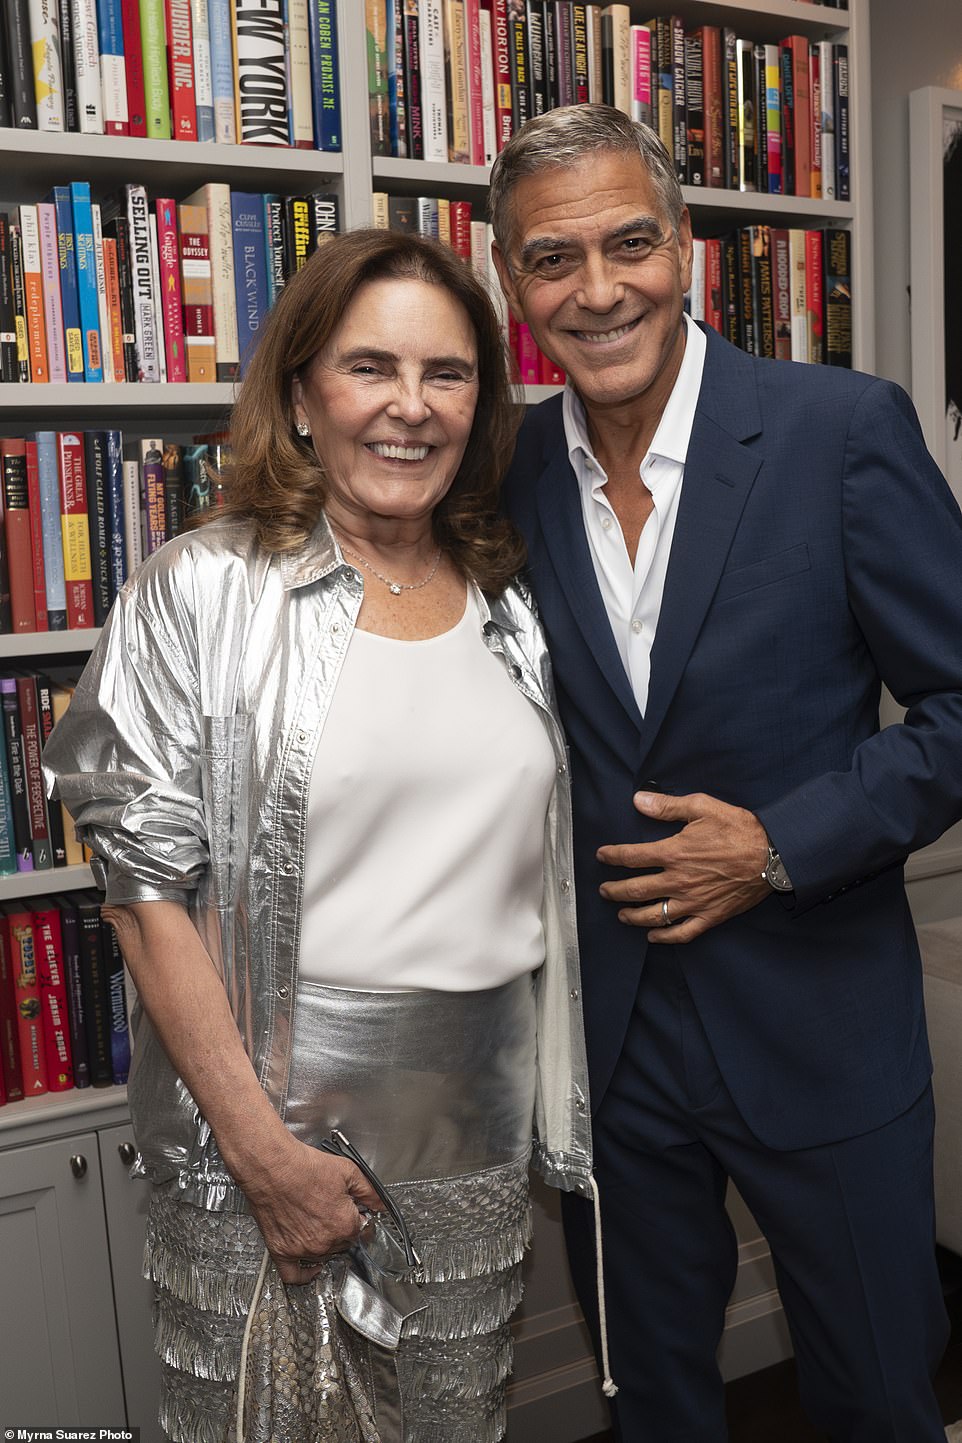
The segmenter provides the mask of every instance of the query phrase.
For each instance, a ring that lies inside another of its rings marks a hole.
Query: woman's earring
[[[297,423],[296,428],[297,434],[302,437],[307,437],[311,434],[309,425],[305,422],[302,421]]]

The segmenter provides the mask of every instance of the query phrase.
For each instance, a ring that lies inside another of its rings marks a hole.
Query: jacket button
[[[331,631],[334,635],[340,632],[340,623],[334,622],[331,626]]]
[[[308,734],[304,731],[299,731],[297,734],[297,741],[302,744],[306,743],[308,739]]]
[[[282,986],[277,989],[277,996],[282,999],[286,999],[289,994],[289,990],[287,986]]]
[[[511,676],[515,679],[519,679],[522,674],[521,668],[516,664],[511,664],[510,671]]]
[[[289,860],[283,864],[282,870],[289,875],[295,871],[295,864]]]
[[[557,767],[557,774],[560,776],[564,776],[567,772],[567,768],[565,764],[559,764]]]
[[[569,879],[562,879],[560,883],[560,888],[563,893],[567,893],[570,889],[571,885]]]
[[[571,988],[569,995],[572,1000],[578,1000],[579,996],[579,992],[578,989]]]
[[[577,1099],[575,1104],[576,1110],[582,1113],[585,1111],[585,1104],[584,1099]]]

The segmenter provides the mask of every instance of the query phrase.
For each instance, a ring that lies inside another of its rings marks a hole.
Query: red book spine
[[[470,160],[472,165],[485,165],[484,142],[480,17],[480,0],[466,0],[468,90],[470,147]]]
[[[46,600],[46,588],[43,549],[42,515],[36,442],[28,440],[26,444],[26,456],[28,497],[31,531],[31,550],[33,566],[34,604],[37,631],[49,630]]]
[[[482,0],[491,13],[496,129],[496,142],[499,153],[511,136],[512,132],[512,111],[510,43],[507,9],[507,0]]]
[[[194,80],[190,0],[166,0],[167,39],[172,130],[172,139],[188,141],[197,141],[197,125]]]
[[[58,909],[47,898],[30,902],[37,973],[41,1003],[48,1090],[52,1092],[67,1090],[74,1086],[74,1074],[70,1042],[67,991],[64,973],[60,917]]]
[[[790,51],[794,94],[794,148],[795,180],[794,193],[807,199],[811,198],[812,171],[811,166],[811,143],[812,129],[809,54],[809,43],[806,37],[790,36],[784,43]]]
[[[187,382],[185,358],[183,314],[179,258],[179,241],[176,214],[176,202],[172,199],[161,199],[156,202],[158,234],[158,257],[168,382]]]
[[[24,1097],[43,1095],[48,1091],[45,1051],[43,1040],[42,1007],[37,972],[31,918],[28,912],[11,911],[8,916],[18,1022],[18,1032]]]
[[[805,235],[805,284],[806,304],[809,338],[809,357],[812,362],[823,362],[825,358],[824,347],[824,293],[822,259],[822,233],[818,230],[806,230]]]
[[[563,369],[539,350],[538,358],[539,380],[540,384],[564,386],[566,379],[566,375]]]
[[[471,260],[471,248],[470,229],[472,214],[471,202],[453,200],[450,204],[451,236],[451,245],[458,256],[469,264]]]
[[[82,438],[75,433],[58,433],[58,448],[62,530],[68,623],[69,630],[94,626],[92,579],[86,488]]]
[[[15,438],[5,438],[0,441],[0,463],[2,467],[2,500],[4,537],[8,564],[12,628],[13,633],[32,632],[36,630],[33,571],[25,441]]]
[[[717,237],[709,237],[706,241],[706,272],[705,321],[723,335],[724,317],[722,298],[722,266],[721,243]]]
[[[539,351],[528,326],[520,322],[518,326],[517,351],[521,384],[539,384],[540,380],[539,357]]]
[[[7,1101],[15,1101],[23,1097],[23,1090],[20,1061],[18,1018],[14,984],[14,975],[8,919],[0,915],[0,1067]]]
[[[142,41],[139,0],[121,0],[121,11],[126,77],[129,133],[133,136],[147,137],[146,117],[146,102],[143,67]]]

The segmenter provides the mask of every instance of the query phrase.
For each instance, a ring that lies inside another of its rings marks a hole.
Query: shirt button
[[[289,990],[287,986],[282,986],[277,989],[277,996],[282,999],[286,999],[289,994]]]
[[[567,772],[567,768],[565,764],[559,764],[557,767],[557,774],[560,776],[564,776]]]
[[[585,1104],[584,1099],[577,1099],[575,1104],[576,1108],[580,1113],[584,1113],[585,1109]]]
[[[579,990],[574,988],[570,990],[569,997],[570,995],[571,1000],[578,1000],[579,994]]]
[[[634,634],[639,635],[643,630],[643,625],[641,621],[636,619],[631,622],[631,629]]]
[[[560,889],[563,893],[567,893],[570,889],[571,885],[569,879],[562,879],[560,883]]]
[[[335,634],[339,633],[341,628],[339,622],[334,622],[331,626],[331,633]]]
[[[603,529],[608,530],[612,527],[612,520],[610,516],[605,516],[602,520],[602,525]]]

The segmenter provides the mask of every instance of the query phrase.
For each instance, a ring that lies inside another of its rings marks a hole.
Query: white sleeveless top
[[[475,990],[499,986],[539,966],[545,957],[541,920],[545,821],[554,779],[554,756],[541,715],[514,687],[501,660],[485,647],[474,589],[468,585],[465,614],[451,631],[423,641],[401,641],[355,629],[318,747],[310,785],[299,975],[308,982],[362,990],[402,989]]]

